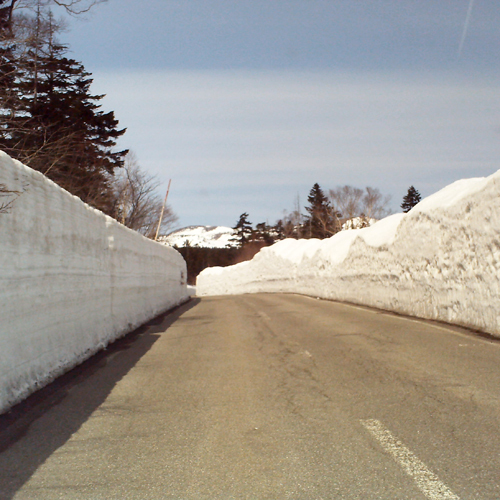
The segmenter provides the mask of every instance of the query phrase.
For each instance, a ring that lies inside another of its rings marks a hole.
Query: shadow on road
[[[191,299],[189,302],[159,316],[115,342],[86,361],[60,377],[47,386],[41,389],[0,417],[0,500],[7,500],[13,498],[16,492],[26,483],[36,470],[50,455],[67,441],[105,400],[114,387],[136,364],[151,348],[160,337],[159,333],[165,332],[181,315],[198,304],[201,299]]]

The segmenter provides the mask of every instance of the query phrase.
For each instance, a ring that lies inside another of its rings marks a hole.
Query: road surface
[[[171,499],[180,500],[271,499],[500,499],[500,344],[461,329],[369,309],[294,295],[256,295],[199,298],[126,337],[0,418],[0,498],[49,500]]]

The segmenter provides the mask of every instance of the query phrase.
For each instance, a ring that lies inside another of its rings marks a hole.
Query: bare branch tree
[[[74,15],[80,15],[89,12],[95,5],[106,2],[108,0],[68,0],[64,1],[60,0],[52,0],[52,1],[59,6],[64,8],[69,14]],[[51,0],[46,0],[49,4]]]
[[[298,192],[294,200],[294,208],[290,213],[286,210],[283,211],[283,217],[277,221],[275,228],[278,230],[281,238],[293,238],[297,239],[302,237],[304,222],[304,217],[301,213],[300,194],[299,196]]]
[[[392,212],[387,207],[390,201],[391,197],[390,195],[383,196],[379,189],[370,187],[365,187],[366,192],[363,199],[363,212],[365,216],[369,218],[380,219],[387,216]]]
[[[2,20],[2,27],[5,29],[10,29],[12,25],[14,11],[27,10],[35,10],[41,8],[49,8],[53,5],[56,5],[62,8],[71,16],[76,16],[87,13],[96,5],[108,1],[106,0],[0,0],[0,17]]]
[[[325,235],[331,236],[335,234],[341,230],[342,226],[338,217],[339,213],[333,206],[328,208],[325,212],[319,213],[317,215],[317,221],[322,231]]]
[[[113,213],[115,218],[124,225],[139,232],[149,238],[154,238],[163,206],[163,199],[157,194],[157,190],[161,183],[155,175],[150,175],[142,170],[135,155],[129,152],[125,160],[124,166],[115,176],[112,181],[114,192],[114,208]],[[165,234],[168,230],[178,219],[170,206],[166,206],[159,234]]]
[[[339,186],[335,189],[329,189],[329,197],[331,201],[340,213],[342,220],[347,220],[359,216],[362,212],[362,208],[361,208],[363,196],[363,191],[364,190],[347,185],[343,186]]]
[[[9,190],[5,184],[0,184],[0,214],[10,213],[9,212],[12,206],[15,201],[23,192],[13,190]]]
[[[283,238],[300,238],[302,222],[302,218],[301,214],[295,211],[295,210],[289,213],[285,209],[282,219],[279,220],[277,224],[280,228]]]
[[[341,214],[340,219],[343,224],[350,222],[351,227],[365,227],[370,225],[371,221],[380,219],[385,217],[391,213],[387,206],[390,201],[390,196],[383,196],[377,188],[367,187],[364,190],[347,185],[343,186],[338,186],[334,189],[330,189],[329,193],[329,197],[331,201]],[[354,219],[358,219],[354,225],[353,223]]]

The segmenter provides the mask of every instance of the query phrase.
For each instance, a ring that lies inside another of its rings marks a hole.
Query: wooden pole
[[[166,194],[159,221],[155,237],[155,241],[157,241],[161,225],[168,196],[170,188],[171,183],[171,179],[170,178]]]

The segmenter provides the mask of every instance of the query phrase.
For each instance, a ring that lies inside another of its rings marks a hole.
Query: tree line
[[[377,220],[390,215],[391,211],[388,207],[391,197],[383,195],[377,188],[368,187],[361,189],[346,185],[331,189],[327,195],[316,182],[311,189],[307,198],[308,204],[304,207],[306,214],[302,213],[298,198],[294,211],[287,213],[272,226],[264,222],[253,225],[247,212],[240,215],[233,229],[234,233],[230,246],[223,248],[192,247],[188,244],[181,247],[176,247],[186,260],[188,273],[188,284],[194,284],[197,276],[204,268],[216,266],[226,267],[250,259],[262,248],[285,238],[304,239],[315,238],[322,239],[330,237],[343,229],[353,229],[367,227]],[[402,211],[407,212],[420,201],[421,197],[418,191],[411,185],[401,204]]]
[[[252,242],[261,242],[265,244],[271,244],[276,241],[287,238],[314,238],[323,239],[331,236],[343,229],[362,228],[390,214],[388,206],[391,196],[384,196],[377,188],[367,187],[363,190],[348,185],[330,189],[327,196],[319,184],[315,183],[311,189],[307,198],[308,204],[304,207],[306,214],[302,213],[298,198],[294,210],[290,212],[285,212],[284,216],[271,226],[265,223],[258,223],[254,229],[248,218],[248,213],[243,213],[234,227],[235,233],[234,240],[240,248]]]
[[[154,235],[163,203],[155,191],[159,183],[156,177],[149,175],[141,169],[136,158],[126,149],[117,149],[117,142],[127,130],[120,127],[113,111],[103,111],[101,103],[104,96],[91,93],[92,76],[80,62],[68,56],[68,47],[58,40],[62,23],[55,18],[51,7],[55,5],[63,7],[69,15],[79,15],[103,0],[0,0],[0,148],[12,157],[40,172],[85,202],[149,237]],[[165,230],[176,218],[169,207],[163,225]]]
[[[314,238],[323,239],[331,236],[343,229],[354,229],[366,227],[378,220],[390,215],[391,211],[388,207],[390,196],[385,196],[376,188],[366,186],[365,190],[347,185],[330,189],[328,196],[316,182],[311,189],[307,199],[308,205],[304,207],[307,213],[303,214],[300,209],[300,203],[298,199],[295,209],[271,226],[265,223],[259,223],[253,228],[246,212],[242,214],[234,227],[235,233],[233,240],[241,248],[250,243],[259,243],[263,246],[285,238]],[[421,194],[411,185],[401,204],[402,212],[407,212],[421,200]]]
[[[57,5],[71,15],[80,15],[104,0],[0,0],[0,148],[16,159],[41,172],[74,195],[129,227],[151,238],[155,233],[164,202],[157,196],[158,178],[144,171],[133,153],[125,149],[117,149],[117,143],[127,129],[120,127],[113,111],[103,111],[101,103],[104,96],[91,93],[92,76],[80,62],[68,57],[68,47],[58,40],[62,24],[54,17],[51,7]],[[326,195],[317,182],[310,191],[304,215],[298,200],[295,209],[286,214],[272,226],[262,222],[253,227],[245,212],[235,225],[235,242],[240,251],[236,256],[228,254],[223,258],[241,260],[249,258],[262,247],[284,238],[326,238],[345,228],[363,227],[388,214],[388,197],[383,196],[378,189],[367,187],[363,190],[349,186],[336,187]],[[10,191],[8,186],[0,186],[0,213],[6,213],[22,192]],[[421,198],[412,185],[401,207],[406,211]],[[177,218],[168,206],[162,227],[163,234]]]

